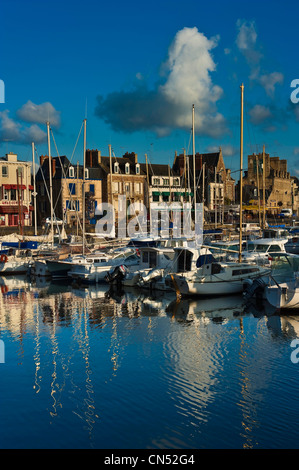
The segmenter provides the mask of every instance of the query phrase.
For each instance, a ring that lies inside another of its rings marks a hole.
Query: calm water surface
[[[108,292],[108,285],[84,288],[53,284],[36,285],[23,279],[1,279],[0,299],[0,332],[5,348],[5,363],[1,363],[0,448],[28,448],[165,449],[298,448],[299,397],[299,365],[291,362],[291,341],[299,335],[299,317],[270,315],[253,307],[245,309],[241,297],[177,302],[172,294],[159,293],[150,296],[139,291]]]

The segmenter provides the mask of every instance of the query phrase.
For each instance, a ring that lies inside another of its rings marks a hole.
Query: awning
[[[1,206],[0,207],[0,214],[10,214],[15,213],[16,215],[19,211],[19,209],[18,205],[3,205]],[[28,212],[28,208],[26,206],[22,206],[20,209],[23,213],[27,213]]]
[[[156,196],[159,196],[160,194],[161,193],[157,191],[153,191],[152,194]]]
[[[26,189],[26,185],[9,184],[3,184],[2,186],[6,189],[17,189],[15,190],[20,189],[24,190]]]

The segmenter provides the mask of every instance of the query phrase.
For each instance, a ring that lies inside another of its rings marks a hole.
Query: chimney
[[[48,157],[46,154],[45,156],[41,155],[40,158],[40,166],[42,166],[44,162],[44,161],[48,159]]]
[[[56,162],[55,158],[52,158],[51,163],[52,161],[52,176],[53,178],[56,172]]]
[[[101,151],[99,151],[97,152],[98,156],[98,164],[102,163],[101,162]]]

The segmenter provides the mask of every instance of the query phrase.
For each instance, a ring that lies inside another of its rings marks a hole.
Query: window
[[[140,172],[140,165],[138,164],[136,164],[136,174],[138,174],[139,176]]]
[[[114,173],[117,173],[118,175],[119,171],[119,166],[118,162],[115,162],[114,165]]]
[[[141,194],[142,192],[142,184],[140,183],[135,183],[135,193],[137,194]]]
[[[179,186],[180,184],[179,178],[174,178],[173,181],[173,185],[175,186]]]
[[[153,184],[156,185],[160,185],[160,178],[153,178]]]
[[[153,202],[159,202],[159,194],[157,194],[153,193]]]
[[[16,189],[11,189],[11,199],[12,201],[16,201],[17,199],[17,193]]]
[[[2,166],[2,177],[8,177],[8,167],[6,166]]]
[[[71,166],[69,169],[69,177],[72,178],[74,177],[74,167]]]
[[[127,163],[125,165],[125,172],[126,174],[130,174],[130,165],[131,164]]]
[[[3,199],[5,200],[9,200],[9,191],[5,188],[3,188]]]
[[[142,262],[144,263],[148,263],[149,259],[149,253],[146,251],[145,250],[142,254]]]
[[[165,187],[166,185],[169,186],[169,179],[167,178],[162,178],[163,184]]]
[[[85,169],[85,176],[84,174],[86,180],[87,179],[89,178],[89,170],[87,169]]]
[[[95,190],[95,188],[94,184],[90,184],[90,190],[89,188],[90,193],[94,194]]]
[[[278,245],[271,245],[269,248],[269,252],[279,252],[281,251],[281,247]]]
[[[75,211],[79,211],[79,201],[70,200],[66,200],[66,210]]]
[[[127,183],[125,185],[125,192],[128,193],[130,192],[130,185],[131,184]]]
[[[238,275],[253,273],[259,271],[259,269],[257,268],[251,268],[247,269],[243,269],[233,270],[232,273],[233,276]]]
[[[76,193],[76,184],[74,183],[69,183],[69,192],[71,195],[75,195]]]

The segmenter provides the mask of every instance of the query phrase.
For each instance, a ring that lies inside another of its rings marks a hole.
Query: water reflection
[[[231,447],[233,434],[239,447],[252,448],[259,446],[260,410],[264,392],[272,383],[273,364],[278,350],[272,346],[278,338],[288,343],[299,334],[299,317],[278,315],[259,305],[245,305],[242,296],[236,296],[208,299],[184,299],[177,301],[174,294],[150,293],[136,289],[112,290],[106,284],[88,287],[56,284],[37,279],[34,283],[23,277],[13,278],[0,278],[0,331],[5,340],[11,341],[10,355],[16,354],[20,366],[34,363],[34,373],[26,377],[40,403],[41,411],[47,410],[52,432],[51,442],[57,443],[59,438],[67,448],[68,434],[76,437],[79,447],[109,447],[114,442],[116,447],[133,447],[128,430],[134,428],[137,447],[213,447],[213,429],[218,425],[223,431],[220,441],[223,447]],[[24,405],[31,412],[29,399]],[[76,442],[69,437],[70,447]],[[59,429],[63,420],[63,434]],[[139,432],[144,429],[144,438]]]

